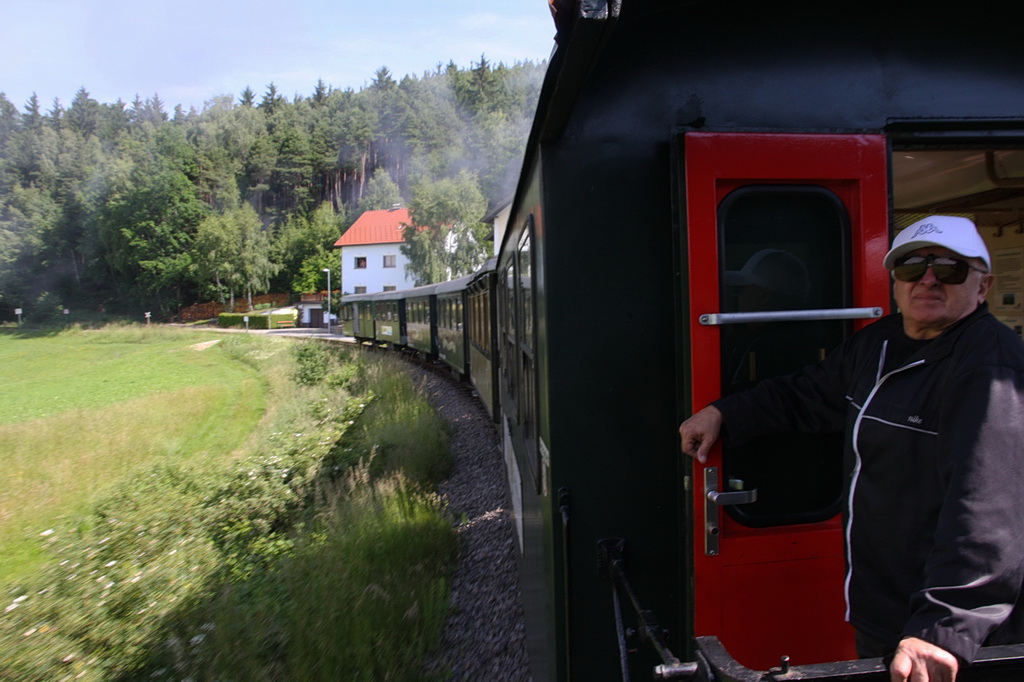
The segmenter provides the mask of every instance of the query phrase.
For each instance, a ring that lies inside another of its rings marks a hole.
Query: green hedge
[[[297,319],[293,313],[263,314],[251,312],[249,313],[223,313],[219,314],[219,327],[245,327],[245,316],[249,318],[248,325],[250,329],[272,329],[279,328],[278,322],[289,322],[294,325]]]

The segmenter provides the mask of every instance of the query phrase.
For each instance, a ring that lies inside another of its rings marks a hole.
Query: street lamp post
[[[322,271],[327,274],[327,296],[326,317],[325,317],[328,333],[330,333],[330,304],[331,288],[330,269],[325,267]]]

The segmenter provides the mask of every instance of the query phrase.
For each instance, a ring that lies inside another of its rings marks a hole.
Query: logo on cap
[[[921,235],[926,234],[937,233],[942,234],[943,232],[939,227],[932,223],[926,223],[919,226],[916,231],[911,238],[915,238]]]

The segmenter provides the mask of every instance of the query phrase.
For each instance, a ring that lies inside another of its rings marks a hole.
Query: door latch
[[[747,504],[757,501],[757,489],[739,491],[723,492],[719,491],[719,467],[707,467],[704,471],[705,523],[705,556],[717,556],[719,552],[719,538],[721,531],[719,523],[719,506]]]

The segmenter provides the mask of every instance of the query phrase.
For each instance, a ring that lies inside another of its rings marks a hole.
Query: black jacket
[[[923,638],[970,662],[982,644],[1024,642],[1024,610],[1021,587],[1024,576],[1024,343],[982,306],[893,368],[886,361],[894,339],[902,334],[902,317],[892,314],[853,335],[824,361],[797,374],[766,380],[750,390],[718,401],[730,439],[786,431],[844,431],[850,479],[846,516],[849,620],[861,631],[893,646],[905,635]]]

